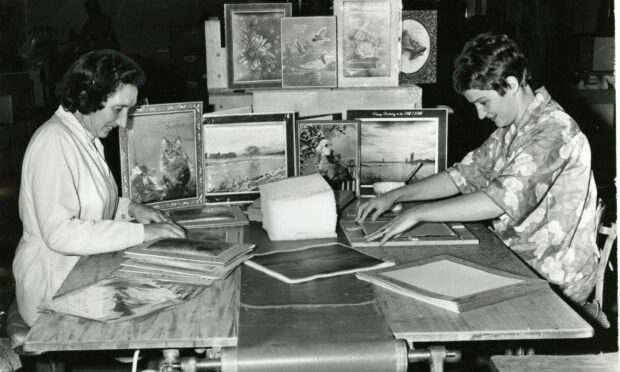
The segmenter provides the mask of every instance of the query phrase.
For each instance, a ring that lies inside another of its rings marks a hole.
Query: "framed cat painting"
[[[202,102],[185,102],[136,106],[129,115],[126,129],[119,130],[122,180],[122,196],[161,209],[170,209],[203,203],[203,166],[201,129],[202,113]]]

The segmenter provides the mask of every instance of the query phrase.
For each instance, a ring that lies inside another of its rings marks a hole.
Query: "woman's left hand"
[[[166,222],[171,221],[169,216],[168,216],[163,212],[152,207],[135,202],[132,201],[128,206],[129,212],[139,223],[146,224],[154,222],[157,223],[162,222]]]
[[[365,236],[367,241],[372,241],[381,238],[379,245],[384,245],[390,238],[400,236],[404,232],[408,230],[421,221],[416,216],[415,208],[410,208],[399,215],[375,232]]]

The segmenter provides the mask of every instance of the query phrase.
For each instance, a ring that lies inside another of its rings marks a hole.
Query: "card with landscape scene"
[[[130,112],[126,127],[119,130],[120,141],[122,195],[132,200],[164,209],[178,208],[201,203],[203,198],[203,170],[202,153],[201,122],[202,114],[202,102],[187,102],[181,103],[158,104],[137,106]]]
[[[415,172],[409,181],[413,182],[425,178],[446,168],[447,137],[447,109],[415,109],[413,110],[355,110],[347,112],[347,119],[360,120],[361,124],[360,131],[361,135],[360,148],[361,155],[360,190],[362,196],[373,196],[372,184],[376,182],[389,181],[404,182]]]
[[[333,87],[337,86],[336,63],[337,50],[336,37],[336,18],[332,16],[319,16],[315,17],[289,17],[281,19],[282,49],[282,87]]]
[[[228,82],[229,88],[241,89],[246,88],[279,87],[282,83],[281,48],[280,19],[284,17],[290,17],[292,13],[292,5],[288,3],[262,3],[258,4],[224,4],[226,40],[226,47],[228,55]]]
[[[205,200],[210,203],[236,203],[250,202],[259,196],[258,186],[267,183],[290,177],[295,175],[294,124],[294,113],[263,113],[232,115],[209,115],[204,118],[203,123],[205,182]]]

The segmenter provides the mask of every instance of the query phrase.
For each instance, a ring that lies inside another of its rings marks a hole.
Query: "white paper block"
[[[337,210],[333,191],[320,174],[315,174],[307,176],[295,177],[259,186],[261,198],[261,206],[263,217],[263,226],[272,241],[285,240],[295,240],[336,237]]]

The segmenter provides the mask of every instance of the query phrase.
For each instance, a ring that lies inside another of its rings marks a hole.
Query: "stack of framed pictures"
[[[437,12],[433,10],[402,10],[402,2],[398,0],[334,0],[332,16],[292,17],[291,3],[272,3],[224,4],[225,32],[229,89],[291,88],[388,87],[421,83],[434,83],[436,79],[436,50]]]

